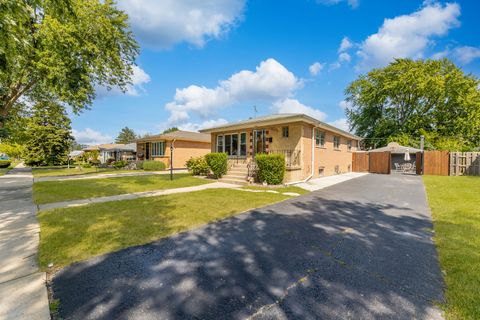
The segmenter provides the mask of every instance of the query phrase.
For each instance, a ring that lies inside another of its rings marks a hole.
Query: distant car
[[[0,160],[10,160],[10,158],[6,155],[0,155]]]

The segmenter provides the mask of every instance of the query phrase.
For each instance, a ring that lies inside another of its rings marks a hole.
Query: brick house
[[[211,148],[211,139],[209,134],[195,132],[183,131],[180,130],[164,134],[155,135],[139,139],[136,141],[137,147],[137,160],[148,160],[161,161],[165,163],[166,168],[170,168],[171,161],[170,154],[170,148],[173,144],[174,148],[173,157],[173,169],[182,169],[186,168],[186,162],[189,158],[194,157],[202,156],[210,152]]]
[[[211,142],[212,152],[224,152],[228,154],[229,160],[229,172],[224,179],[233,182],[244,182],[250,174],[254,165],[254,155],[260,153],[280,153],[285,155],[287,169],[284,183],[300,181],[312,178],[350,172],[352,168],[352,152],[356,151],[361,138],[357,136],[303,114],[276,114],[202,130],[200,132],[211,134]]]

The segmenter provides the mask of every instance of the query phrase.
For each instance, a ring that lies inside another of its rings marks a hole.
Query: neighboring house
[[[92,146],[87,147],[82,150],[85,151],[95,151],[93,150],[99,151],[99,159],[101,164],[107,163],[111,159],[110,161],[118,161],[122,160],[127,161],[131,161],[136,160],[136,143],[132,143],[128,144],[103,144]]]
[[[352,152],[357,150],[358,143],[361,138],[352,134],[303,114],[275,114],[203,130],[200,132],[211,133],[212,151],[228,153],[229,159],[229,166],[230,170],[225,179],[233,182],[247,179],[243,175],[250,175],[254,166],[254,158],[257,153],[280,153],[285,155],[287,169],[284,182],[294,182],[308,179],[312,177],[317,177],[349,172],[352,168]],[[246,171],[242,172],[242,166]]]
[[[174,148],[173,155],[173,169],[181,169],[186,168],[186,161],[192,157],[196,157],[203,156],[211,151],[210,134],[178,130],[173,132],[151,136],[137,140],[138,160],[151,160],[164,162],[167,168],[170,168],[171,163],[170,154],[171,154],[170,149],[173,143]]]

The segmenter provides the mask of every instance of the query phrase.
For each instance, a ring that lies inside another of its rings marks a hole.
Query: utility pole
[[[421,135],[420,138],[420,148],[423,153],[424,150],[424,143],[425,139],[424,135]]]
[[[253,106],[254,114],[254,120],[256,117],[258,112],[257,107],[256,105]]]

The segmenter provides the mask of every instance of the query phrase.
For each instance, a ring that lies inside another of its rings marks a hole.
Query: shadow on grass
[[[65,268],[54,277],[53,288],[56,296],[61,302],[60,314],[67,319],[131,319],[149,317],[167,319],[239,319],[251,316],[256,319],[268,318],[283,319],[287,318],[310,319],[355,318],[432,319],[437,316],[431,304],[443,300],[442,290],[443,284],[438,266],[435,249],[430,238],[432,225],[427,214],[417,212],[417,207],[395,205],[396,200],[380,202],[375,200],[375,193],[383,195],[379,177],[370,177],[353,180],[347,187],[334,187],[289,200],[215,223],[159,241],[109,254]],[[371,194],[363,200],[359,189],[370,189]],[[408,188],[424,189],[422,185],[406,184]],[[351,192],[347,198],[341,192]]]

